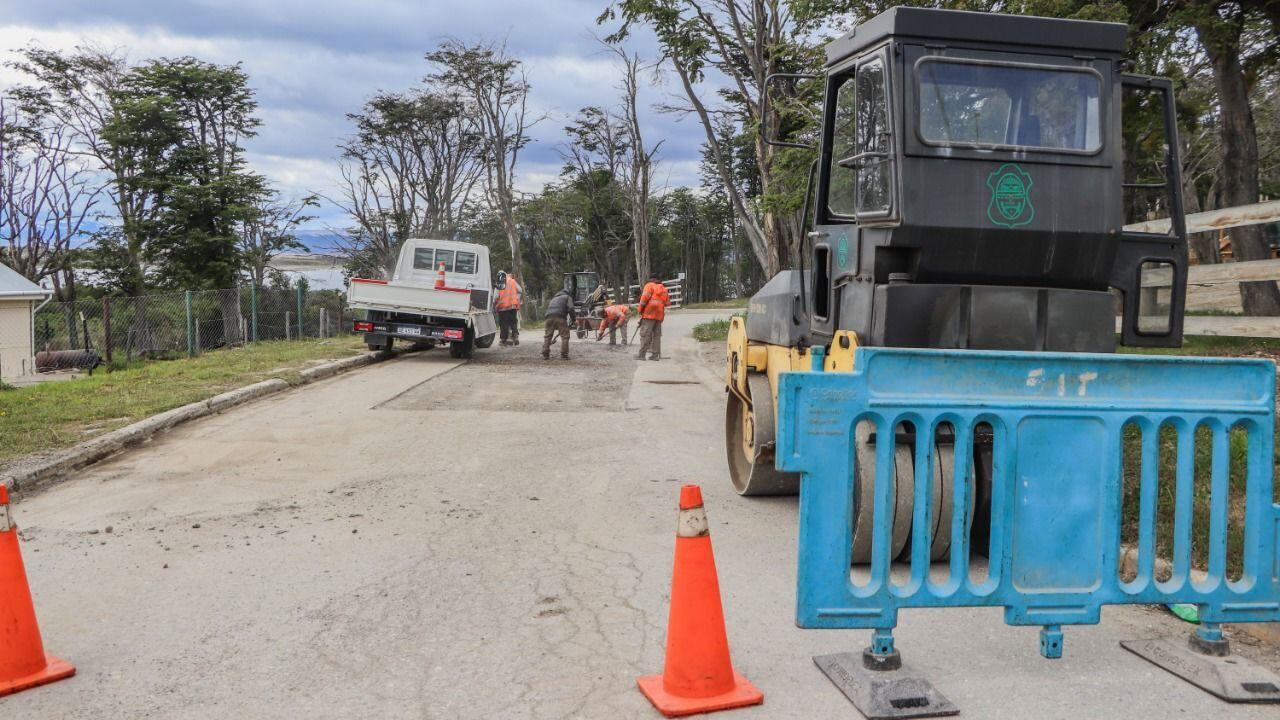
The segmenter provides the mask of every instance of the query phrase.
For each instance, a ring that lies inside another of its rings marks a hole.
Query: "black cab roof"
[[[992,13],[901,7],[894,7],[876,16],[825,46],[827,65],[831,66],[890,37],[960,43],[964,42],[1000,44],[1022,47],[1043,47],[1085,53],[1124,54],[1128,26],[1120,23],[1059,19]]]

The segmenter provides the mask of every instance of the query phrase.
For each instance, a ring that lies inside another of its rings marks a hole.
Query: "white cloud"
[[[466,3],[401,0],[351,3],[334,0],[192,0],[162,4],[135,0],[65,0],[37,3],[26,0],[0,0],[0,50],[0,62],[16,59],[16,50],[32,44],[65,51],[84,44],[125,51],[131,60],[189,55],[220,64],[242,62],[260,103],[261,133],[247,143],[252,168],[267,175],[288,197],[317,192],[333,196],[337,190],[337,142],[351,130],[345,113],[354,112],[376,91],[408,89],[430,71],[422,54],[445,36],[467,41],[505,38],[511,52],[524,61],[533,87],[530,110],[547,118],[535,128],[518,170],[517,185],[522,192],[534,192],[559,177],[561,161],[555,149],[563,139],[563,128],[582,106],[617,104],[618,71],[615,59],[591,35],[607,32],[593,23],[603,4],[598,0],[543,0],[534,4],[512,0],[470,0]],[[644,129],[650,144],[663,138],[661,178],[669,185],[697,183],[697,150],[703,137],[699,125],[645,110]],[[644,87],[641,102],[646,107],[664,98],[671,88]],[[0,92],[23,79],[13,68],[0,66]],[[343,225],[335,207],[323,210],[317,225]],[[652,56],[652,40],[640,34],[634,45]]]

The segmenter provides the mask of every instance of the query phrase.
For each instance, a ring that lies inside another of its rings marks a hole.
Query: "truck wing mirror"
[[[812,80],[821,79],[821,75],[809,73],[780,73],[769,74],[765,80],[765,87],[762,100],[763,105],[767,109],[771,95],[770,90],[776,80],[784,79],[803,80]],[[766,136],[764,139],[767,144],[778,147],[788,147],[808,149],[812,149],[814,145],[780,140],[774,137]]]

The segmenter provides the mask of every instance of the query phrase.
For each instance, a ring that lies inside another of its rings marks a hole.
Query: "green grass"
[[[263,342],[243,348],[215,350],[194,358],[140,363],[113,372],[97,371],[90,377],[0,390],[0,464],[30,453],[61,449],[144,418],[192,402],[265,379],[280,378],[295,383],[299,372],[315,361],[342,358],[365,350],[359,335],[317,340]]]
[[[1240,577],[1242,562],[1248,439],[1245,429],[1237,426],[1227,433],[1228,514],[1227,529],[1227,571],[1229,579]],[[1193,566],[1202,569],[1207,566],[1209,544],[1211,492],[1210,483],[1213,441],[1212,432],[1206,427],[1197,427],[1193,437],[1191,556]],[[1155,547],[1157,557],[1172,560],[1174,540],[1173,514],[1176,498],[1177,434],[1173,426],[1159,427],[1157,434]],[[1137,544],[1140,518],[1141,460],[1141,430],[1133,424],[1126,426],[1123,439],[1122,541]],[[1280,502],[1279,496],[1272,502]]]
[[[1215,336],[1185,336],[1182,348],[1138,348],[1122,347],[1118,349],[1120,353],[1133,354],[1185,355],[1198,356],[1238,357],[1262,356],[1280,358],[1280,339]]]
[[[695,303],[682,306],[682,309],[696,310],[717,309],[737,309],[746,308],[749,302],[749,298],[732,298],[724,300]]]
[[[726,342],[731,320],[725,319],[717,319],[708,322],[695,325],[692,332],[694,339],[700,342]],[[734,317],[746,317],[746,312],[734,313]]]

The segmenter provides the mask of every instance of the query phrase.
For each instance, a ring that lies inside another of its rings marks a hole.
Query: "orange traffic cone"
[[[69,677],[75,674],[75,667],[44,652],[23,563],[21,558],[17,528],[11,521],[7,488],[0,484],[0,697]]]
[[[439,268],[434,288],[438,290],[446,288],[446,282],[445,263],[441,261]]]
[[[667,718],[754,705],[763,703],[763,693],[732,669],[709,530],[699,485],[686,485],[681,489],[665,661],[663,674],[638,678],[638,686],[643,693]]]

